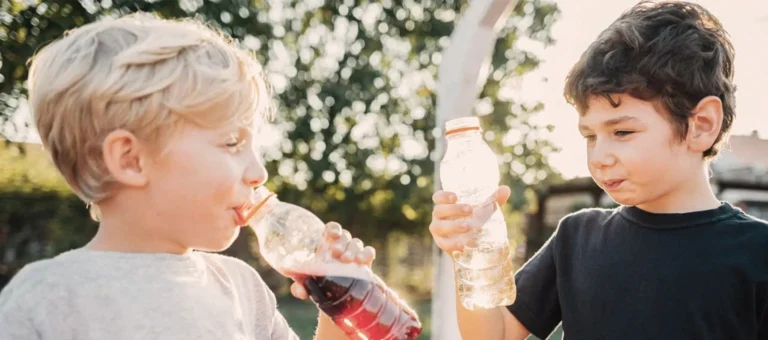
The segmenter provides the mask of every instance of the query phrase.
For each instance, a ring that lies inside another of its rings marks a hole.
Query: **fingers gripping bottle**
[[[483,139],[478,117],[467,117],[447,121],[445,134],[447,142],[446,152],[440,164],[440,177],[443,190],[454,192],[457,196],[459,204],[468,204],[474,207],[473,216],[466,218],[469,225],[477,228],[463,236],[466,242],[464,249],[453,253],[457,291],[462,305],[469,310],[511,305],[517,295],[507,233],[506,223],[495,198],[500,179],[496,156]]]
[[[256,205],[249,212],[249,221],[257,236],[261,253],[270,265],[283,275],[303,284],[313,302],[341,328],[351,339],[370,340],[414,340],[421,332],[422,326],[415,312],[392,290],[366,266],[352,263],[342,263],[332,257],[324,239],[325,224],[314,214],[298,206],[279,201],[276,195],[263,186],[256,190]]]

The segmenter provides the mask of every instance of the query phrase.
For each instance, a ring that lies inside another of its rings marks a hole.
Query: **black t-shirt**
[[[768,339],[768,223],[750,216],[724,202],[718,209],[682,214],[653,214],[634,207],[621,207],[613,210],[597,209],[584,210],[563,218],[557,230],[548,241],[516,275],[518,291],[517,300],[508,308],[524,326],[539,338],[545,339],[561,321],[565,338],[571,340],[630,339],[721,339],[725,340]]]

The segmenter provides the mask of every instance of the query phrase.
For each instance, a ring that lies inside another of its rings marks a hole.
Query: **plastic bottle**
[[[517,296],[505,219],[495,199],[500,179],[497,157],[483,139],[478,117],[467,117],[447,121],[445,130],[447,149],[440,165],[440,174],[442,189],[456,193],[459,204],[468,204],[474,207],[472,216],[468,218],[469,225],[476,227],[482,227],[466,234],[466,246],[460,251],[456,251],[452,254],[455,264],[455,273],[459,298],[463,306],[469,310],[511,305]]]
[[[283,275],[303,284],[313,302],[341,328],[351,339],[370,340],[414,340],[422,331],[422,326],[415,312],[392,290],[366,266],[350,263],[344,263],[332,258],[324,240],[325,224],[314,214],[298,206],[279,201],[276,195],[263,186],[256,190],[256,199],[259,203],[250,210],[248,219],[257,236],[261,253],[270,265]]]

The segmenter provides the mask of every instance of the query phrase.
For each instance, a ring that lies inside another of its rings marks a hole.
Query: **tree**
[[[137,11],[151,11],[169,19],[195,15],[232,35],[247,49],[253,50],[268,72],[279,103],[278,118],[273,127],[262,134],[276,137],[264,145],[272,186],[284,201],[297,203],[318,213],[323,219],[339,221],[355,235],[376,246],[393,229],[424,236],[430,219],[433,165],[435,134],[441,133],[434,123],[435,78],[442,48],[448,44],[454,19],[466,4],[457,0],[391,0],[373,1],[353,0],[299,1],[227,0],[205,1],[59,0],[30,2],[4,2],[0,7],[0,122],[9,120],[25,97],[26,62],[39,47],[71,29],[97,19]],[[540,64],[535,55],[518,47],[521,39],[547,44],[554,43],[548,28],[558,15],[557,5],[541,0],[525,0],[515,8],[497,42],[487,82],[477,108],[486,129],[485,137],[500,155],[503,181],[513,188],[512,208],[521,210],[526,204],[525,189],[558,176],[547,163],[546,154],[556,148],[538,136],[540,131],[552,127],[536,126],[529,119],[543,108],[539,102],[528,106],[515,97],[513,82]]]

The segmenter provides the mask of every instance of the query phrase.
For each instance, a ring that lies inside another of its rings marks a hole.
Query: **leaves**
[[[438,0],[425,1],[405,0],[250,1],[242,0],[192,1],[60,0],[31,2],[13,1],[0,4],[0,123],[10,121],[25,96],[26,61],[42,46],[70,29],[98,19],[138,11],[153,11],[166,18],[195,16],[239,39],[243,48],[253,50],[263,64],[276,91],[279,113],[273,128],[264,130],[264,150],[272,180],[269,186],[278,191],[282,200],[309,207],[325,220],[336,220],[368,243],[395,229],[417,234],[425,233],[430,217],[433,182],[435,136],[442,132],[434,125],[436,77],[442,49],[447,45],[455,22],[466,5],[464,1]],[[531,123],[531,117],[541,110],[541,103],[524,103],[514,81],[540,65],[535,55],[517,47],[521,38],[541,44],[554,43],[548,27],[560,15],[555,4],[541,0],[521,0],[497,40],[487,83],[481,93],[477,108],[486,131],[486,139],[499,154],[503,183],[511,185],[513,209],[522,209],[527,203],[524,188],[559,177],[547,163],[546,154],[556,148],[541,136],[548,128]]]

